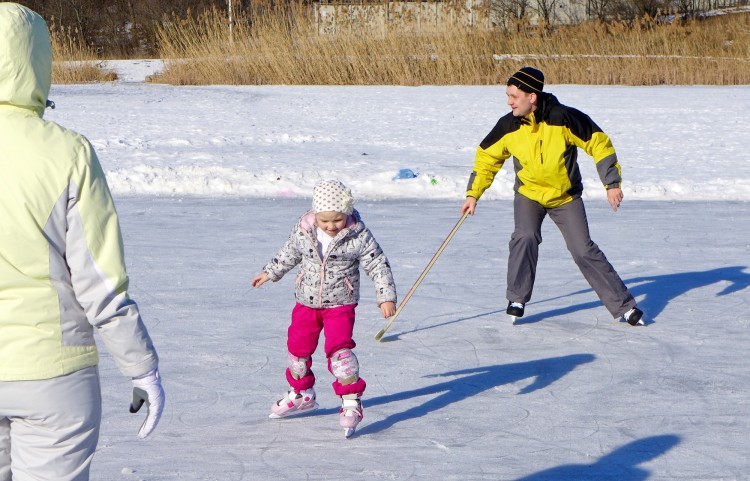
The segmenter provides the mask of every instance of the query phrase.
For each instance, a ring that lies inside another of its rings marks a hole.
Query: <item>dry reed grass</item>
[[[76,31],[69,28],[59,27],[54,24],[50,24],[50,35],[52,50],[53,65],[52,74],[52,82],[58,84],[85,83],[92,82],[113,81],[117,79],[117,73],[101,68],[95,52],[81,41]]]
[[[505,80],[508,74],[523,65],[534,65],[544,71],[550,83],[645,85],[674,84],[704,84],[717,85],[750,84],[750,14],[739,14],[699,21],[677,22],[665,26],[647,18],[632,25],[591,22],[572,27],[523,29],[521,33],[468,30],[458,27],[439,32],[420,32],[392,27],[384,34],[358,30],[340,31],[335,34],[318,34],[310,12],[298,7],[283,12],[275,11],[250,19],[239,19],[230,42],[226,19],[217,11],[196,19],[174,19],[158,33],[166,69],[155,81],[176,84],[415,85],[427,84],[440,85],[496,84]]]

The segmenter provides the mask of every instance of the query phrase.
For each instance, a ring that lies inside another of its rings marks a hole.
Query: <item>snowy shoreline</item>
[[[58,106],[45,116],[85,135],[94,144],[115,194],[152,195],[232,196],[266,198],[307,198],[318,179],[336,177],[350,185],[355,195],[363,199],[419,199],[454,200],[463,198],[476,147],[507,108],[502,87],[321,87],[269,86],[257,87],[177,87],[139,83],[117,82],[111,84],[54,86],[51,96]],[[548,87],[563,102],[587,112],[612,138],[622,167],[626,199],[677,201],[750,200],[750,123],[744,121],[746,105],[750,105],[750,86],[724,87],[603,87],[555,85]],[[591,158],[581,151],[579,158],[587,198],[597,199],[605,196]],[[510,163],[503,168],[484,200],[512,198],[513,172]],[[391,180],[404,168],[420,174],[414,179]]]

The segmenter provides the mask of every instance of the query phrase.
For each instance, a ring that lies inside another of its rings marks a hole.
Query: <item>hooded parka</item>
[[[84,137],[43,118],[50,88],[52,63],[49,35],[44,19],[30,10],[14,3],[0,3],[0,381],[41,380],[65,375],[99,363],[93,332],[95,328],[123,374],[130,377],[141,376],[157,367],[157,356],[136,305],[127,295],[128,279],[124,265],[123,246],[118,219],[104,174],[93,148]]]

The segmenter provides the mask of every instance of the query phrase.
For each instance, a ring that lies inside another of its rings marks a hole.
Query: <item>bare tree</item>
[[[505,29],[514,28],[520,28],[521,24],[528,21],[531,10],[530,0],[491,0],[490,9],[495,20],[495,22],[501,24]]]
[[[603,21],[607,21],[613,17],[617,10],[617,0],[588,0],[588,8],[590,17]]]
[[[15,0],[34,10],[55,26],[73,29],[87,45],[94,47],[104,57],[125,56],[151,56],[157,54],[156,28],[165,17],[173,14],[183,17],[189,14],[198,15],[211,8],[226,9],[226,0],[109,0],[105,2],[100,0]],[[248,8],[250,0],[234,0],[235,8]]]
[[[556,23],[556,19],[555,10],[558,4],[558,0],[535,0],[535,10],[537,14],[539,20],[544,24],[548,26]]]

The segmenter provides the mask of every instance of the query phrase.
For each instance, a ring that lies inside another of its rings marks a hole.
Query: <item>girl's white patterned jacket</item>
[[[299,303],[312,308],[321,308],[355,304],[359,302],[360,277],[359,270],[360,265],[375,284],[377,305],[390,301],[397,302],[396,290],[391,269],[387,258],[372,234],[363,222],[356,208],[349,217],[346,226],[332,240],[322,259],[319,253],[314,213],[311,211],[304,214],[295,226],[287,241],[274,257],[263,269],[272,281],[277,281],[299,264],[300,268],[296,281],[295,297]]]

